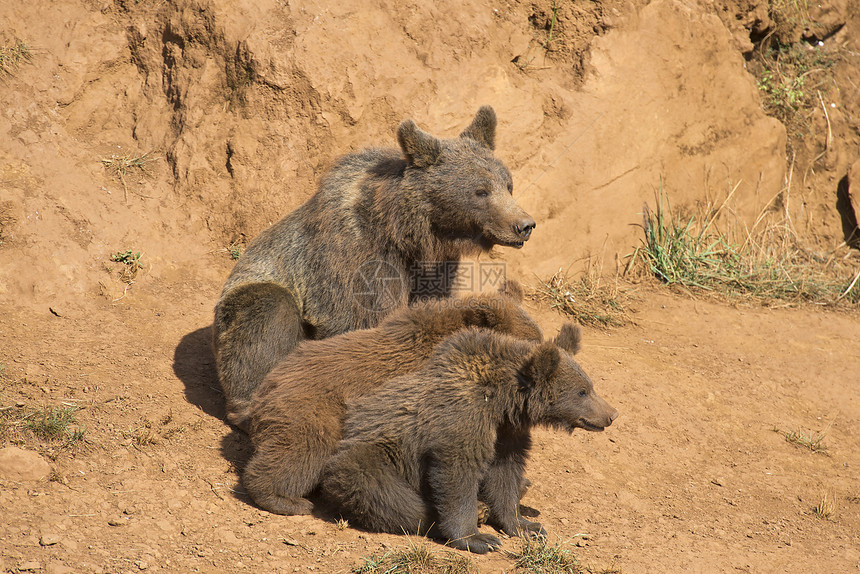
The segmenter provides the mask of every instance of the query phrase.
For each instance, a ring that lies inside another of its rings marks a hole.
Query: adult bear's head
[[[405,121],[398,127],[397,138],[407,162],[404,178],[405,187],[424,196],[430,208],[430,220],[435,232],[441,237],[451,239],[469,239],[486,250],[497,244],[521,248],[537,224],[512,198],[513,183],[510,172],[504,164],[493,156],[495,142],[496,114],[490,106],[483,106],[478,111],[472,122],[456,139],[440,139],[420,130],[412,120]]]

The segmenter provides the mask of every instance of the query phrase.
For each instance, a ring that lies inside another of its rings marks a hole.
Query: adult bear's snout
[[[524,218],[514,224],[514,229],[515,233],[521,237],[524,241],[528,240],[533,229],[535,228],[536,224],[534,220],[530,218]]]

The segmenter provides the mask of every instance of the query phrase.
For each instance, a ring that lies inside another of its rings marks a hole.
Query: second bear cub
[[[487,523],[512,536],[522,531],[544,535],[541,525],[521,517],[519,510],[520,487],[531,440],[530,429],[540,424],[572,432],[575,427],[599,432],[614,421],[618,412],[595,393],[592,382],[571,356],[578,350],[581,336],[578,326],[566,324],[554,341],[537,344],[490,330],[471,328],[459,332],[443,342],[421,369],[392,381],[349,404],[343,440],[326,466],[321,484],[323,495],[338,505],[345,518],[370,530],[394,533],[429,533],[460,549],[483,554],[502,545],[498,537],[477,531],[477,499],[485,502],[490,510]]]

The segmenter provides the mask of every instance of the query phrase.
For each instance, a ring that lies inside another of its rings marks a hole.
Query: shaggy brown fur
[[[386,383],[375,392],[349,403],[343,438],[336,453],[327,463],[321,485],[322,495],[336,503],[350,521],[372,530],[399,533],[425,532],[443,539],[456,548],[482,553],[500,547],[501,541],[494,535],[480,533],[476,527],[478,497],[489,506],[488,523],[511,536],[523,531],[533,534],[546,534],[540,524],[526,520],[520,515],[518,501],[525,463],[531,443],[530,430],[534,425],[547,425],[572,432],[576,427],[597,432],[612,423],[618,412],[595,393],[592,382],[570,355],[579,348],[579,329],[569,323],[554,341],[539,344],[521,340],[493,331],[471,328],[457,333],[441,344],[421,369]]]
[[[303,342],[267,376],[254,395],[247,412],[250,420],[249,431],[255,446],[255,453],[246,468],[243,478],[246,489],[260,507],[279,514],[303,514],[311,511],[312,503],[304,497],[317,485],[325,462],[334,451],[342,433],[342,426],[346,411],[345,402],[371,392],[385,381],[415,370],[430,356],[434,347],[449,335],[467,326],[480,326],[498,330],[523,339],[541,341],[541,330],[514,298],[504,295],[479,295],[463,298],[451,298],[420,303],[393,313],[376,328],[354,331],[323,340]]]
[[[303,339],[320,339],[352,330],[373,327],[392,310],[429,293],[411,291],[412,276],[417,269],[454,271],[461,257],[500,245],[522,247],[536,224],[512,199],[512,179],[508,168],[493,156],[496,118],[492,108],[484,106],[459,138],[441,140],[421,130],[409,119],[396,130],[400,149],[370,149],[342,157],[322,181],[318,192],[295,211],[259,235],[240,258],[227,281],[214,311],[213,342],[217,368],[231,422],[268,372]],[[442,284],[433,296],[447,296],[448,288]]]

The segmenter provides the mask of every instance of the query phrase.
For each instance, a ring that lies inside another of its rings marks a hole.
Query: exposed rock
[[[18,481],[35,481],[44,479],[49,476],[51,469],[49,463],[36,453],[16,447],[11,446],[0,449],[0,477],[11,480]]]

